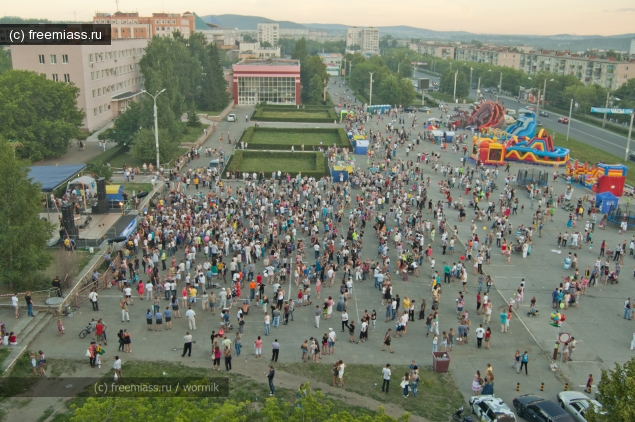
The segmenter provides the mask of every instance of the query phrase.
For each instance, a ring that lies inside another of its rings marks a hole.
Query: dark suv
[[[524,418],[529,421],[534,422],[575,422],[572,416],[556,403],[552,401],[546,400],[538,396],[532,395],[523,395],[513,399],[513,404],[516,410],[517,415]]]
[[[409,112],[407,113],[414,112],[416,111],[416,107],[412,106],[408,106],[403,108],[404,112]]]

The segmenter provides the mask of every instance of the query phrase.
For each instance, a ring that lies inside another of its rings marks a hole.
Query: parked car
[[[469,399],[470,406],[473,413],[476,414],[479,421],[490,422],[515,422],[516,418],[511,409],[505,404],[503,400],[490,395],[482,395],[478,396],[474,396]]]
[[[403,108],[404,112],[409,112],[407,113],[414,112],[416,111],[416,107],[412,106],[408,106]]]
[[[598,401],[591,399],[581,392],[571,391],[564,391],[557,394],[557,403],[570,414],[571,414],[576,421],[581,422],[586,422],[585,413],[590,407],[595,407],[599,413],[602,406]]]
[[[557,119],[557,121],[558,123],[567,124],[569,123],[569,119],[566,117],[561,117]]]
[[[421,112],[426,112],[430,111],[430,108],[426,106],[422,107],[421,107],[417,110]]]
[[[540,121],[537,121],[536,124],[538,127],[542,127],[543,125],[544,124]]]
[[[539,114],[539,116],[544,117],[549,117],[549,113],[545,111],[540,111]]]
[[[575,422],[572,416],[555,402],[547,400],[535,395],[523,395],[514,398],[513,402],[517,415],[531,422]]]
[[[227,121],[230,122],[236,122],[237,120],[237,116],[234,114],[229,114],[227,117]]]

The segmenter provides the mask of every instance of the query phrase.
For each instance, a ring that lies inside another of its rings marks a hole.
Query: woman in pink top
[[[263,342],[260,335],[255,342],[256,358],[257,358],[261,357],[262,349],[262,344]]]
[[[144,292],[144,285],[142,281],[139,281],[137,288],[137,291],[139,295],[139,299],[142,300],[143,300]]]
[[[334,300],[333,302],[332,296],[329,296],[327,304],[328,304],[327,312],[327,316],[326,319],[329,319],[331,316],[333,308]]]
[[[220,371],[220,365],[221,353],[220,348],[217,344],[214,348],[213,365],[213,369]]]
[[[182,290],[182,305],[184,308],[187,307],[188,292],[187,287],[188,286],[184,286]]]

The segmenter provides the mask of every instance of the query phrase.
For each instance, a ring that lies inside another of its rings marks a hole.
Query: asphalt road
[[[624,157],[628,138],[614,133],[580,121],[572,118],[570,128],[570,137],[620,157]],[[568,116],[549,111],[549,117],[539,117],[539,121],[543,123],[543,127],[550,135],[558,132],[566,136],[567,128],[566,124],[557,123],[558,117],[568,117]],[[526,102],[520,102],[510,97],[502,97],[506,108],[509,108],[517,110],[528,105]],[[430,78],[431,84],[435,81],[439,83],[439,77],[432,76],[421,72],[416,73],[417,78]],[[558,145],[567,146],[562,136],[556,135],[554,139]],[[472,89],[470,93],[470,98],[476,99],[476,89]],[[630,147],[630,151],[635,151],[635,143]],[[489,98],[487,93],[484,98]]]

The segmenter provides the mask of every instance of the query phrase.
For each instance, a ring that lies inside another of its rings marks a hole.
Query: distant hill
[[[462,31],[438,31],[408,26],[377,26],[381,36],[389,34],[396,38],[432,40],[437,41],[447,41],[467,43],[475,39],[485,43],[489,43],[505,45],[525,45],[540,49],[582,51],[595,48],[608,50],[610,49],[624,51],[629,49],[631,39],[635,38],[635,34],[626,34],[609,36],[562,34],[558,34],[550,36],[520,35],[480,34]],[[257,23],[279,23],[282,29],[311,29],[325,31],[334,35],[341,35],[351,26],[339,24],[307,23],[303,24],[287,21],[277,21],[262,17],[226,14],[224,15],[210,15],[201,17],[204,21],[218,23],[222,26],[229,28],[237,28],[241,30],[257,30]]]
[[[307,29],[304,25],[286,21],[277,21],[262,17],[254,16],[249,16],[229,14],[222,15],[216,15],[200,16],[206,22],[212,23],[216,20],[222,26],[228,28],[237,28],[241,30],[257,30],[257,23],[279,23],[281,29]]]

